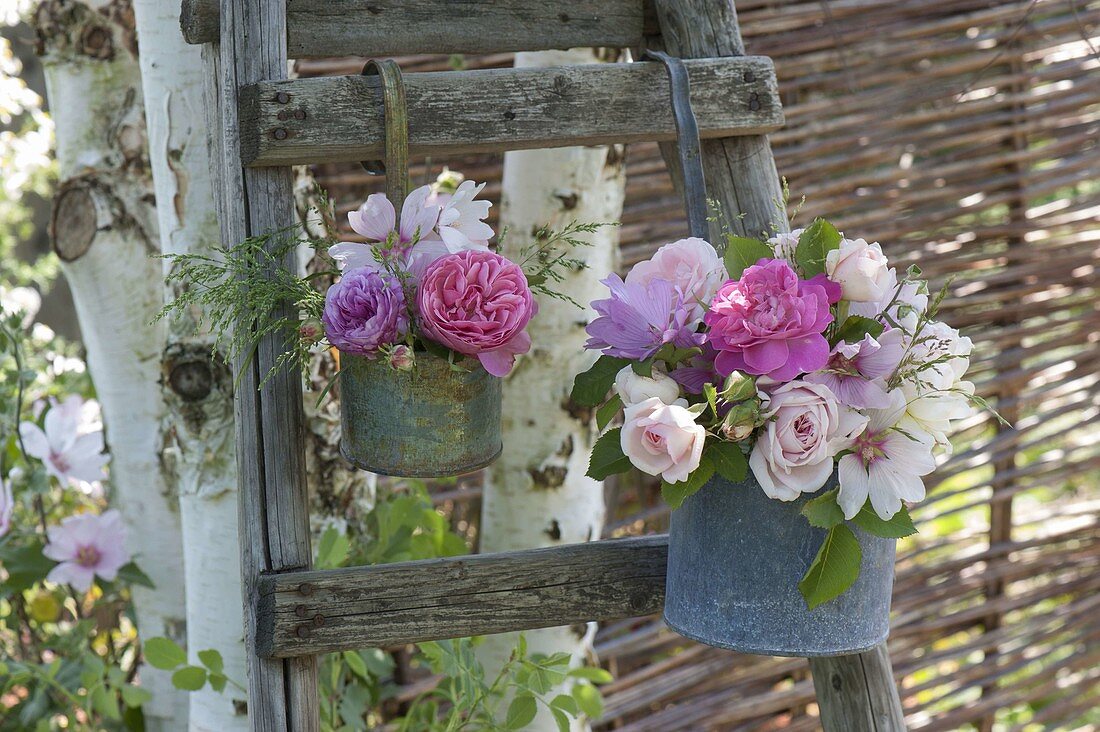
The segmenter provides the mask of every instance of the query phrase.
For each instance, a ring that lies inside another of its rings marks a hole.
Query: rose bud
[[[723,400],[730,402],[740,402],[755,397],[757,392],[756,385],[756,380],[752,377],[740,371],[733,371],[726,379],[720,394]]]
[[[737,442],[748,438],[752,433],[758,423],[760,402],[757,398],[733,405],[723,420],[720,430],[723,436],[730,441]]]
[[[301,322],[298,330],[300,339],[305,343],[310,344],[314,344],[320,341],[324,335],[324,327],[321,321],[316,318],[308,318]]]
[[[415,360],[413,351],[408,345],[400,344],[393,347],[389,354],[389,366],[395,370],[402,371],[411,371],[415,365]]]

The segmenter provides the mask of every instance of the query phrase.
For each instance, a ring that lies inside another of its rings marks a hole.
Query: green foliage
[[[576,249],[592,246],[586,238],[607,226],[618,226],[618,223],[581,223],[574,220],[559,231],[543,226],[535,232],[533,243],[521,249],[517,262],[523,270],[532,292],[572,304],[580,309],[585,307],[570,296],[556,289],[555,285],[563,283],[567,273],[580,271],[587,268],[586,261],[575,256]],[[501,248],[507,231],[499,237]]]
[[[910,516],[907,507],[903,504],[898,512],[888,520],[881,519],[868,501],[852,520],[853,523],[868,533],[885,538],[901,538],[915,534],[917,530]]]
[[[632,364],[626,359],[603,355],[586,371],[579,374],[575,377],[571,397],[572,401],[581,407],[595,407],[601,404],[612,387],[616,376],[623,368]]]
[[[854,534],[848,526],[842,523],[830,528],[816,556],[798,586],[810,610],[844,593],[858,577],[862,556],[862,552]]]
[[[596,410],[596,417],[597,429],[602,430],[610,423],[624,406],[621,397],[615,394]]]
[[[761,240],[731,235],[727,235],[727,244],[723,258],[729,278],[736,280],[740,278],[746,268],[756,264],[761,258],[771,258],[775,256],[771,246]]]
[[[848,316],[836,331],[830,341],[833,346],[842,341],[849,343],[859,343],[867,333],[876,338],[881,335],[884,329],[884,325],[876,320],[860,316]]]
[[[811,526],[821,528],[830,529],[844,521],[844,513],[837,503],[838,489],[832,489],[813,499],[804,504],[801,512],[807,519]]]
[[[825,262],[828,252],[838,248],[841,237],[840,233],[829,223],[822,219],[817,219],[801,233],[795,253],[795,260],[805,277],[809,278],[825,272]]]
[[[695,493],[705,485],[715,473],[716,467],[710,456],[705,453],[701,457],[699,467],[690,474],[685,481],[672,483],[662,480],[661,487],[662,499],[674,510],[678,509],[686,499]]]
[[[746,477],[748,466],[747,459],[738,444],[715,439],[708,441],[703,455],[712,463],[717,474],[729,481],[736,483],[743,481]]]
[[[611,475],[622,473],[627,471],[632,467],[621,446],[621,428],[610,429],[600,437],[593,446],[588,469],[586,475],[596,480],[602,480]]]

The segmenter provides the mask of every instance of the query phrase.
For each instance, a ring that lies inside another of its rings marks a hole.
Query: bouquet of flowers
[[[858,576],[861,549],[847,521],[874,535],[895,538],[915,532],[904,503],[924,499],[923,476],[935,470],[935,452],[951,450],[947,437],[951,422],[968,414],[974,386],[963,379],[972,347],[970,339],[935,318],[946,288],[932,297],[915,266],[901,275],[890,266],[879,244],[843,237],[830,223],[819,219],[809,227],[762,240],[728,236],[723,259],[708,242],[694,237],[662,246],[651,259],[636,264],[624,280],[615,274],[604,280],[611,297],[591,303],[599,316],[589,324],[587,348],[603,352],[592,368],[577,377],[572,398],[580,404],[597,408],[597,423],[602,430],[622,411],[622,426],[605,431],[594,447],[588,474],[596,480],[634,468],[662,479],[662,496],[675,509],[716,475],[736,484],[745,480],[749,471],[769,498],[785,502],[819,492],[837,473],[839,486],[803,503],[802,512],[811,525],[827,530],[825,542],[799,587],[811,608],[844,592]]]

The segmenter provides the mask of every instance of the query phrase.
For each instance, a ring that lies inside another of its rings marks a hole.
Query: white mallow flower
[[[772,245],[776,257],[787,261],[793,264],[795,261],[795,254],[799,242],[799,238],[805,229],[799,228],[789,232],[778,233],[768,239],[768,243]]]
[[[651,398],[658,398],[663,404],[672,404],[680,398],[680,385],[666,374],[655,368],[651,371],[651,376],[647,377],[636,374],[631,367],[627,366],[618,372],[614,384],[615,391],[620,397],[624,405],[628,407],[639,403]]]
[[[863,508],[869,496],[874,512],[884,520],[888,520],[900,510],[903,500],[913,502],[922,500],[925,495],[925,487],[921,476],[931,473],[937,465],[932,453],[933,445],[927,436],[898,429],[898,424],[905,413],[906,403],[904,394],[898,389],[890,393],[891,403],[887,408],[868,410],[869,421],[864,431],[856,437],[851,447],[852,452],[841,458],[838,464],[839,480],[838,503],[847,519],[851,519]]]
[[[973,344],[969,337],[961,336],[959,331],[939,321],[931,321],[923,327],[916,341],[911,347],[901,385],[907,403],[905,413],[901,420],[901,427],[910,432],[922,432],[930,436],[938,447],[950,455],[952,447],[948,437],[952,421],[965,418],[972,412],[968,396],[974,393],[974,384],[962,379],[969,366]]]
[[[28,327],[34,320],[42,304],[42,298],[36,290],[26,287],[15,287],[10,289],[0,288],[0,310],[6,315],[22,314],[22,327]]]
[[[94,483],[103,479],[106,474],[104,468],[110,457],[104,453],[104,440],[102,431],[94,428],[94,403],[85,404],[80,397],[73,395],[59,403],[55,403],[47,413],[44,422],[44,430],[31,422],[23,422],[20,426],[20,435],[28,455],[43,461],[48,473],[57,477],[62,483],[73,482]]]
[[[826,257],[825,268],[828,278],[841,286],[844,299],[854,302],[880,302],[888,290],[890,283],[890,272],[887,259],[878,243],[868,243],[863,239],[841,239],[839,247],[829,252]]]
[[[438,221],[438,238],[442,240],[449,252],[454,253],[471,249],[488,249],[488,240],[494,235],[492,228],[483,222],[488,215],[492,203],[484,200],[475,200],[486,184],[477,184],[469,180],[464,180],[443,204]]]

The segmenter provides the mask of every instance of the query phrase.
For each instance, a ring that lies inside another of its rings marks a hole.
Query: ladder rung
[[[370,647],[384,647],[416,642],[642,616],[660,611],[663,604],[667,553],[667,534],[511,552],[399,563],[379,566],[291,572],[261,576],[258,585],[255,637],[260,656],[289,657]]]
[[[410,152],[415,155],[444,155],[675,139],[675,128],[665,70],[657,63],[626,63],[406,74],[405,81],[409,111]],[[240,114],[242,158],[247,165],[286,165],[379,159],[382,155],[383,112],[377,77],[345,76],[261,82],[242,89]],[[764,56],[686,60],[691,80],[691,95],[702,138],[765,134],[782,126],[783,118],[772,61]]]
[[[287,41],[289,58],[300,58],[354,55],[374,56],[452,53],[489,53],[581,47],[630,47],[640,45],[646,33],[656,31],[646,4],[641,0],[480,0],[471,3],[451,0],[287,0]],[[184,36],[191,43],[216,42],[219,25],[217,0],[183,0],[181,20]]]

